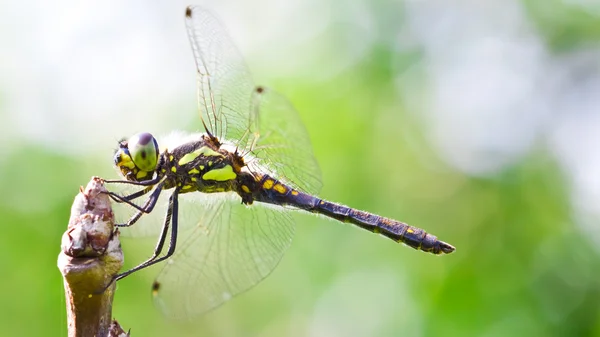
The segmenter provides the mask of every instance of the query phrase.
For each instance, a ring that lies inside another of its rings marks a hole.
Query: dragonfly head
[[[144,132],[133,135],[129,140],[123,140],[119,142],[119,147],[116,151],[114,157],[114,164],[125,179],[132,181],[143,181],[153,179],[153,174],[156,169],[159,155],[159,148],[156,140],[150,133]]]

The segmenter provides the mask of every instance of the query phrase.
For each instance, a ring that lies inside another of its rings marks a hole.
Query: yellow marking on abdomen
[[[274,184],[274,181],[272,179],[268,179],[264,181],[263,186],[264,189],[268,189],[267,190],[272,188]]]
[[[242,185],[242,190],[246,193],[250,193],[250,192],[249,188],[245,185]]]
[[[298,191],[294,190],[292,190],[291,194],[294,196],[296,196],[300,193]]]
[[[273,188],[275,191],[281,194],[283,194],[287,192],[287,187],[281,184],[276,184]]]
[[[227,165],[222,168],[218,169],[214,169],[207,172],[202,176],[202,179],[206,180],[225,181],[231,180],[236,178],[237,175],[233,172],[233,168],[229,165]]]
[[[406,229],[406,233],[411,234],[415,233],[414,232],[412,229],[408,228]]]

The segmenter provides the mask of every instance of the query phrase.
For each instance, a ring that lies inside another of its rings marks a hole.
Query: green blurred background
[[[425,229],[457,247],[453,255],[437,257],[415,251],[368,232],[300,213],[294,243],[274,273],[256,287],[208,314],[184,323],[165,320],[151,303],[150,284],[159,268],[137,273],[118,284],[113,315],[137,336],[600,336],[599,233],[600,173],[600,4],[587,0],[557,1],[341,1],[203,2],[218,14],[247,60],[256,80],[285,94],[295,105],[308,130],[323,177],[322,197],[403,221]],[[74,195],[93,175],[114,176],[111,155],[118,139],[145,129],[159,135],[177,127],[197,131],[194,68],[183,21],[184,2],[107,1],[78,4],[65,1],[0,3],[0,189],[0,198],[1,334],[7,336],[66,336],[65,299],[56,261]],[[150,255],[151,240],[123,238],[127,269]]]

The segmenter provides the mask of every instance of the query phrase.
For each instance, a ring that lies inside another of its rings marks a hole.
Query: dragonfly
[[[115,281],[163,261],[167,260],[152,287],[154,300],[166,314],[176,317],[184,317],[209,311],[260,282],[276,267],[291,242],[295,226],[291,213],[298,211],[314,213],[374,232],[418,250],[434,254],[449,254],[456,248],[423,230],[398,221],[321,199],[317,195],[321,187],[321,175],[305,128],[296,111],[288,100],[269,88],[254,85],[243,59],[219,21],[208,11],[199,7],[187,7],[185,11],[186,28],[196,64],[198,109],[203,132],[181,135],[161,146],[152,134],[143,132],[121,141],[114,155],[114,163],[122,179],[105,181],[109,183],[134,185],[135,192],[127,193],[108,192],[114,201],[134,207],[134,214],[119,227],[130,227],[146,214],[153,211],[160,197],[168,193],[167,209],[161,224],[160,234],[152,256],[137,266],[116,276]],[[194,195],[201,198],[186,207],[193,207],[199,216],[190,220],[180,218],[179,206],[186,197]]]

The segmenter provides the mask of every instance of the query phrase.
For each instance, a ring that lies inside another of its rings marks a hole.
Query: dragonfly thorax
[[[220,148],[220,144],[213,138],[207,135],[202,135],[199,139],[190,141],[171,149],[165,149],[161,155],[156,171],[157,176],[164,179],[166,188],[178,187],[181,193],[196,191],[208,193],[230,191],[234,190],[236,180],[241,168],[234,163],[239,162],[236,154]]]

